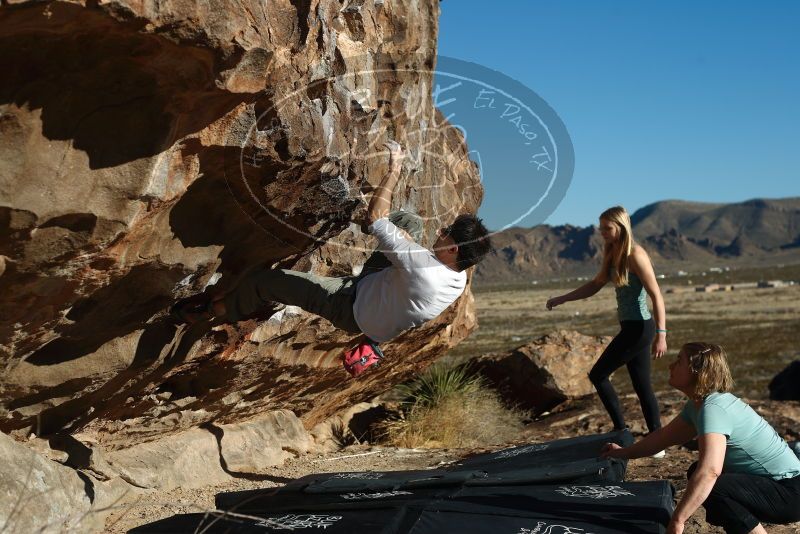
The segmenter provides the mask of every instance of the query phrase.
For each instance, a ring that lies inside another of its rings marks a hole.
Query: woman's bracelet
[[[656,329],[656,333],[667,333],[667,330],[665,329]]]

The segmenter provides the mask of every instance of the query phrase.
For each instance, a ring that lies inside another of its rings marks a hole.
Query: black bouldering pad
[[[353,492],[331,493],[273,492],[261,490],[253,490],[218,494],[216,498],[216,508],[244,514],[259,515],[267,511],[295,512],[311,509],[316,511],[362,509],[393,508],[416,501],[427,502],[450,497],[462,486],[453,486],[441,488],[420,488],[400,490],[359,491]]]
[[[450,500],[467,504],[474,511],[490,508],[497,510],[514,510],[521,513],[533,512],[550,514],[557,517],[578,519],[590,523],[602,518],[606,521],[627,521],[632,520],[658,523],[667,526],[674,508],[674,489],[667,481],[650,481],[608,484],[570,484],[538,486],[465,487]]]
[[[614,532],[663,533],[673,510],[674,489],[666,482],[622,482],[626,466],[624,462],[598,458],[604,443],[614,442],[624,446],[634,442],[628,431],[521,446],[471,457],[445,469],[408,471],[314,474],[294,481],[284,487],[218,494],[216,506],[225,512],[180,515],[137,528],[131,532],[274,532],[323,530],[332,533],[430,534],[482,532],[508,532],[512,534],[601,534]]]
[[[538,467],[510,469],[493,469],[483,477],[478,477],[465,481],[464,486],[488,486],[550,484],[571,482],[576,483],[587,483],[620,482],[624,479],[625,465],[622,461],[615,459],[590,458],[569,463],[559,463]]]
[[[252,517],[216,517],[204,514],[188,514],[167,519],[133,530],[137,533],[199,531],[212,533],[231,532],[260,532],[313,531],[321,529],[332,534],[348,534],[355,532],[366,534],[442,534],[448,532],[470,533],[489,532],[560,534],[602,534],[620,532],[660,534],[664,532],[673,511],[674,489],[666,482],[635,482],[617,484],[480,487],[467,487],[456,490],[449,496],[445,490],[428,501],[419,493],[406,500],[383,501],[379,508],[352,508],[332,510],[326,505],[320,506],[320,499],[330,499],[332,495],[322,494],[307,495],[308,501],[304,510],[277,511],[268,505]]]
[[[449,469],[457,470],[470,469],[480,469],[492,473],[512,469],[546,466],[552,466],[558,464],[566,464],[581,460],[598,458],[603,447],[607,443],[616,443],[622,446],[630,446],[634,441],[628,429],[604,434],[591,435],[520,446],[470,457],[459,462]]]
[[[216,496],[215,503],[218,509],[231,510],[245,501],[293,502],[294,499],[304,499],[313,494],[330,495],[330,502],[346,502],[342,495],[352,499],[352,495],[388,494],[402,490],[406,492],[424,489],[449,488],[458,488],[470,479],[486,477],[486,472],[476,470],[455,472],[440,470],[417,470],[415,471],[390,471],[329,473],[309,475],[296,480],[279,489],[275,488],[222,493]]]
[[[239,534],[252,533],[321,532],[333,534],[374,534],[408,532],[422,511],[400,507],[396,508],[357,510],[349,510],[338,512],[284,513],[265,513],[258,517],[249,517],[220,514],[209,514],[199,513],[178,515],[133,529],[129,532],[133,534],[200,532],[207,534],[235,533]]]
[[[351,473],[337,473],[311,477],[308,484],[301,490],[306,493],[331,493],[377,491],[386,491],[404,489],[445,487],[450,486],[459,486],[472,479],[486,477],[486,473],[481,470],[465,470],[454,471],[434,470],[399,471]]]

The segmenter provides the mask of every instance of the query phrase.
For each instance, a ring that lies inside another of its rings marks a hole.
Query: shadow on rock
[[[169,319],[163,318],[147,324],[138,343],[134,359],[130,366],[97,389],[48,409],[35,416],[0,424],[0,430],[7,432],[12,429],[30,427],[38,436],[49,436],[58,432],[70,433],[76,431],[96,419],[107,416],[111,413],[125,411],[125,402],[129,397],[138,398],[148,386],[162,382],[168,373],[185,362],[192,348],[207,332],[208,324],[198,324],[178,330]],[[149,366],[156,362],[160,363],[148,370]],[[168,348],[168,352],[160,359],[163,352]]]
[[[45,345],[26,358],[27,362],[34,365],[53,365],[80,358],[94,352],[111,340],[123,337],[140,328],[154,315],[169,305],[172,300],[171,289],[186,273],[178,265],[170,268],[154,264],[145,264],[133,267],[127,274],[74,304],[65,318],[75,322],[57,330],[61,336]],[[134,365],[143,358],[137,348]],[[146,327],[146,332],[153,329]]]
[[[0,103],[12,103],[19,107],[41,110],[43,133],[48,139],[71,140],[74,148],[87,152],[92,169],[112,167],[141,158],[158,154],[177,139],[203,128],[252,96],[230,93],[216,87],[214,73],[220,68],[212,52],[198,47],[180,46],[162,37],[137,32],[142,22],[121,23],[99,11],[62,3],[49,3],[7,8],[0,20],[0,70],[4,73],[0,88]]]

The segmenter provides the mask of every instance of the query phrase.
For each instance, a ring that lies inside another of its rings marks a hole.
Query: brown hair
[[[721,346],[703,342],[691,342],[684,345],[682,349],[687,355],[692,373],[696,375],[695,396],[703,398],[714,392],[728,392],[733,388],[734,382],[728,365],[726,353]]]
[[[615,206],[604,211],[599,218],[605,220],[618,226],[620,231],[619,243],[619,247],[615,254],[612,253],[614,247],[613,243],[609,243],[604,246],[603,253],[603,271],[606,281],[610,277],[610,273],[612,266],[616,269],[613,278],[614,285],[618,287],[628,285],[628,276],[629,270],[628,259],[633,249],[634,242],[630,217],[624,207],[620,206]]]

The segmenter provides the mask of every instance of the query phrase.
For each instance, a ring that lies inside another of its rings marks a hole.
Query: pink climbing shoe
[[[356,377],[371,367],[377,367],[384,356],[377,343],[367,339],[354,347],[344,352],[342,356],[342,360],[344,368],[351,376]]]

